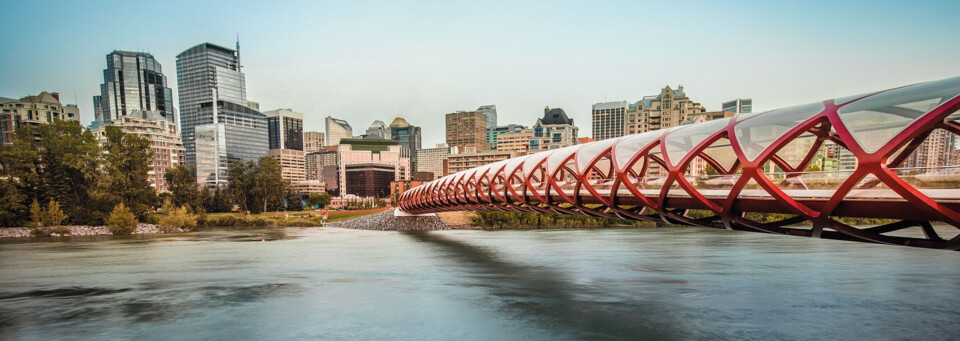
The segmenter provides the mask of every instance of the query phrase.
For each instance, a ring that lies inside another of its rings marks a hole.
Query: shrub
[[[51,236],[53,232],[54,232],[52,228],[45,227],[39,226],[41,227],[35,227],[31,229],[31,235],[35,237],[47,237]]]
[[[120,203],[112,211],[106,221],[108,227],[113,235],[125,235],[132,234],[135,230],[137,226],[137,221],[135,217],[127,207]]]
[[[164,216],[159,220],[158,227],[165,233],[175,232],[179,229],[189,230],[197,227],[197,219],[194,215],[189,213],[187,208],[183,206],[177,208],[173,208],[165,212]]]

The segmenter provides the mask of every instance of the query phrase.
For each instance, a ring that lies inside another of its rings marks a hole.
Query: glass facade
[[[345,166],[346,188],[344,192],[362,197],[372,197],[385,198],[389,197],[390,191],[390,183],[395,180],[395,169],[389,165],[375,164],[355,164]]]
[[[186,154],[186,163],[197,163],[194,131],[196,126],[223,122],[214,120],[214,111],[201,108],[204,103],[208,105],[214,101],[231,103],[235,106],[242,106],[247,103],[246,99],[244,74],[240,70],[239,55],[237,51],[208,43],[204,43],[188,49],[177,56],[177,73],[178,95],[180,111],[181,131]],[[265,120],[262,133],[266,134]],[[265,136],[262,141],[267,141]]]
[[[100,95],[93,97],[96,120],[102,123],[110,123],[116,118],[138,112],[154,111],[169,121],[175,122],[172,91],[167,85],[166,78],[162,73],[161,66],[151,54],[140,52],[114,51],[106,56],[107,68],[103,70],[104,83],[100,87]]]
[[[486,105],[480,106],[477,110],[477,112],[487,115],[487,125],[488,129],[492,128],[497,126],[498,119],[497,118],[497,110],[495,105]]]
[[[195,126],[196,137],[195,156],[198,182],[209,186],[213,186],[226,184],[227,180],[226,172],[229,163],[255,161],[268,154],[268,145],[269,135],[267,131],[267,119],[263,114],[247,107],[228,102],[218,101],[215,109],[211,103],[201,103],[198,113],[203,116],[212,116],[215,111],[217,122]]]
[[[271,110],[263,113],[267,117],[269,138],[269,149],[287,149],[304,151],[303,114],[287,109]]]

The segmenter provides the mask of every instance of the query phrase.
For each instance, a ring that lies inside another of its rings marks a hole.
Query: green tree
[[[12,199],[23,198],[22,204],[35,200],[43,202],[55,200],[63,205],[63,209],[73,222],[84,224],[99,223],[103,215],[95,207],[91,207],[94,189],[100,175],[100,146],[90,130],[85,131],[77,122],[55,120],[49,124],[34,126],[26,126],[16,129],[14,142],[0,149],[0,178],[5,178],[9,185],[16,189]],[[19,220],[27,220],[25,215]]]
[[[295,191],[288,190],[285,195],[285,200],[286,210],[295,211],[299,211],[303,210],[302,198],[301,194]]]
[[[227,189],[234,202],[245,212],[250,212],[251,206],[256,207],[257,200],[253,196],[254,189],[256,184],[255,173],[256,164],[252,162],[231,162],[228,167],[228,175],[230,179]]]
[[[273,158],[269,156],[263,156],[258,161],[255,171],[255,183],[254,188],[256,193],[255,195],[262,204],[262,212],[267,212],[268,204],[272,201],[277,202],[282,201],[289,185],[289,181],[282,178],[281,173],[282,168],[278,162]]]
[[[28,198],[18,187],[13,179],[4,179],[0,178],[0,208],[0,226],[12,227],[13,226],[22,226],[29,214],[29,207],[26,205]]]
[[[43,226],[59,226],[63,224],[63,222],[67,220],[68,216],[63,212],[59,203],[55,200],[51,200],[42,215]]]
[[[201,186],[198,184],[194,175],[194,170],[183,165],[180,165],[167,169],[164,175],[164,178],[170,192],[174,204],[179,206],[188,204],[194,207],[201,207],[203,203],[203,198],[201,195]]]
[[[208,205],[205,207],[207,212],[230,212],[232,209],[232,202],[227,192],[218,187],[214,190]]]
[[[320,193],[312,193],[308,195],[307,202],[309,206],[323,208],[330,204],[332,200],[332,196],[326,192]]]
[[[30,224],[32,228],[38,228],[43,226],[43,210],[38,201],[35,198],[30,208]]]
[[[131,234],[136,230],[137,224],[136,217],[122,202],[116,205],[106,220],[106,223],[111,232],[115,235],[126,235]]]
[[[132,134],[126,134],[120,128],[113,126],[105,126],[106,141],[103,147],[106,153],[103,155],[105,175],[100,188],[103,192],[103,197],[112,203],[123,203],[135,216],[143,217],[156,201],[156,190],[150,186],[148,180],[149,172],[153,167],[154,156],[149,140]]]

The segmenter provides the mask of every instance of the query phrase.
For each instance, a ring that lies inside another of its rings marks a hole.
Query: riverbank
[[[394,209],[388,209],[382,212],[342,221],[328,223],[326,226],[362,230],[391,230],[398,231],[421,230],[447,230],[452,228],[446,224],[443,220],[436,216],[406,216],[400,217],[394,216]]]
[[[113,235],[107,226],[96,226],[75,225],[71,226],[62,226],[70,232],[64,234],[56,233],[51,233],[48,235],[54,237],[71,236],[86,236]],[[14,238],[41,237],[37,235],[34,235],[32,229],[23,227],[11,227],[9,228],[0,228],[0,238]],[[165,232],[154,224],[139,223],[133,234],[139,235],[144,234],[163,234]],[[173,231],[167,233],[181,233],[185,231],[178,228]]]

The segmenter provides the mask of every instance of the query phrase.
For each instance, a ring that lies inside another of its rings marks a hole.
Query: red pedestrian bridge
[[[960,249],[960,152],[957,148],[960,126],[960,77],[818,102],[598,141],[518,157],[455,173],[406,191],[399,198],[400,211],[415,214],[462,210],[500,210],[582,215],[701,226],[714,228],[956,250]]]

